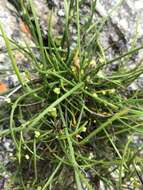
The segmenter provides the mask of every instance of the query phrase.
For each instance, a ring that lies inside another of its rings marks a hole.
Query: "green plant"
[[[21,4],[25,14],[24,18],[28,25],[31,31],[33,39],[40,54],[40,59],[36,57],[28,43],[23,47],[9,39],[4,32],[2,26],[0,26],[13,67],[14,71],[23,87],[17,94],[18,97],[13,99],[9,106],[11,109],[9,119],[9,129],[5,129],[0,132],[1,136],[11,136],[15,146],[15,166],[16,170],[14,178],[14,183],[18,181],[18,188],[26,190],[32,188],[39,190],[54,189],[76,189],[80,190],[85,189],[100,189],[99,183],[103,182],[105,189],[124,189],[131,178],[134,178],[134,188],[140,185],[137,179],[136,171],[133,166],[134,160],[139,167],[142,160],[140,153],[143,147],[136,147],[132,137],[136,134],[142,135],[142,115],[143,111],[142,104],[142,92],[139,90],[126,93],[128,87],[143,71],[142,65],[138,62],[132,70],[126,70],[120,63],[127,56],[141,49],[142,47],[134,49],[112,60],[106,60],[105,51],[100,42],[100,32],[108,18],[101,19],[97,26],[92,25],[92,17],[96,7],[96,1],[92,1],[91,10],[92,13],[88,21],[84,26],[80,26],[80,18],[79,11],[82,1],[65,1],[65,22],[64,33],[59,44],[56,43],[56,37],[52,35],[51,28],[51,20],[52,14],[49,15],[48,40],[47,46],[44,46],[40,26],[37,19],[36,12],[31,0],[29,0],[30,6],[34,21],[32,23],[25,5]],[[11,45],[28,57],[31,65],[31,70],[24,70],[29,79],[28,83],[24,81],[19,70],[14,57]],[[77,33],[77,46],[75,49],[71,48],[70,34],[69,27],[76,19]],[[119,69],[111,74],[105,73],[105,66],[119,60]],[[90,42],[89,38],[93,39]]]

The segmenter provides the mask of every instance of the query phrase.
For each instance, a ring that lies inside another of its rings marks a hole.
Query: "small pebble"
[[[62,9],[58,11],[58,16],[64,17],[65,16],[64,9],[63,11]]]

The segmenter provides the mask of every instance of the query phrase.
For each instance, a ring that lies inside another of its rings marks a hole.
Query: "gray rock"
[[[110,1],[102,0],[98,0],[97,3],[97,12],[98,12],[100,16],[104,18],[109,16],[108,22],[106,24],[103,31],[100,36],[101,41],[105,49],[111,46],[106,52],[106,56],[109,60],[114,58],[112,57],[117,57],[120,53],[124,53],[130,50],[133,48],[142,46],[143,38],[143,21],[142,23],[143,15],[143,1],[141,0],[130,0],[120,1],[116,0]],[[143,50],[140,50],[139,52],[130,57],[127,63],[125,63],[125,67],[128,68],[133,68],[136,63],[141,61],[143,56]],[[138,77],[140,78],[134,82],[129,86],[133,89],[131,90],[135,90],[138,88],[142,89],[142,77]],[[112,47],[111,45],[112,43],[116,44]]]

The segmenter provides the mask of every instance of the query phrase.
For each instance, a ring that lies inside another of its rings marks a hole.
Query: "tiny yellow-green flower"
[[[25,155],[26,160],[29,160],[30,158],[28,154]]]
[[[99,96],[95,93],[91,94],[94,96],[92,97],[96,97],[95,98]]]
[[[38,138],[40,136],[40,132],[38,131],[33,132],[35,133],[35,137]]]
[[[58,95],[60,94],[60,88],[54,88],[53,92]]]
[[[90,66],[95,67],[96,67],[96,61],[95,60],[91,60],[89,64]]]
[[[49,114],[54,118],[58,117],[57,116],[57,109],[55,108],[50,108],[49,110]]]

